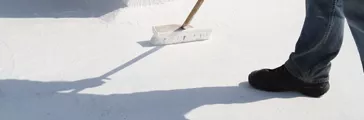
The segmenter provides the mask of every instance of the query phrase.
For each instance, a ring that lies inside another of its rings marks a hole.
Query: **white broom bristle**
[[[170,25],[154,26],[153,28],[153,32],[154,34],[151,40],[151,43],[154,45],[165,45],[174,44],[185,43],[189,42],[202,41],[210,39],[212,31],[211,29],[199,29],[193,28],[190,26],[183,30],[179,30],[179,29],[181,25],[177,25],[173,24],[174,25]]]

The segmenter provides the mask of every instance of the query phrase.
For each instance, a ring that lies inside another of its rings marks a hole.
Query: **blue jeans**
[[[291,53],[288,60],[286,61],[285,66],[292,75],[308,83],[314,83],[327,82],[329,78],[329,74],[331,66],[331,61],[339,54],[343,39],[343,29],[345,17],[348,24],[358,49],[362,63],[363,69],[364,71],[364,0],[306,0],[306,16],[303,28],[295,47],[295,51]]]

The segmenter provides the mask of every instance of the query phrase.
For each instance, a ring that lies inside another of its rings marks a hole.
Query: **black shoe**
[[[274,92],[295,91],[302,93],[304,95],[311,97],[320,97],[326,93],[329,89],[330,87],[329,82],[319,83],[306,83],[299,79],[291,75],[284,66],[285,65],[283,65],[279,67],[274,69],[263,69],[255,71],[252,72],[249,76],[249,81],[250,85],[257,89],[267,91]]]

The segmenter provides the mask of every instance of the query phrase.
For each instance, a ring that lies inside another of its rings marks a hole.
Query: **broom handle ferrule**
[[[204,0],[198,0],[194,7],[187,18],[182,26],[183,28],[189,25],[194,16],[197,12],[198,10],[201,6],[203,4]]]

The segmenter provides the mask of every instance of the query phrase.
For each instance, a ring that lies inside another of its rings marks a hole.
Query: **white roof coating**
[[[364,78],[358,53],[349,29],[345,25],[345,34],[341,52],[333,62],[332,71],[330,75],[331,87],[330,91],[321,98],[308,98],[296,93],[275,93],[265,92],[253,89],[247,84],[247,75],[254,70],[264,68],[273,68],[281,65],[288,57],[289,53],[293,51],[303,24],[305,1],[287,0],[274,1],[270,0],[253,1],[249,0],[206,0],[191,23],[194,27],[213,28],[212,38],[207,41],[157,47],[150,46],[146,43],[152,36],[152,26],[170,24],[182,24],[195,3],[195,0],[138,0],[122,1],[118,0],[0,0],[0,120],[187,120],[333,120],[363,120],[364,92]]]

